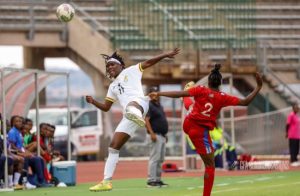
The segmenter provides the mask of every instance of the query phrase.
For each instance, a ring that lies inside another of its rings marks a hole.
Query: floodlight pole
[[[2,106],[2,115],[3,127],[2,125],[3,131],[3,144],[4,156],[6,157],[5,161],[4,178],[5,183],[4,185],[6,189],[8,186],[8,161],[7,144],[6,146],[7,142],[6,123],[6,109],[5,104],[6,106],[5,99],[5,94],[4,77],[4,70],[2,70],[1,73],[1,82]]]
[[[184,170],[185,170],[189,169],[187,167],[187,158],[186,139],[185,135],[183,132],[181,139],[182,137],[182,146],[183,162],[183,166]],[[183,124],[186,113],[185,112],[184,107],[182,104],[182,108],[181,119],[182,119],[181,123],[181,127],[183,127]]]
[[[70,97],[70,73],[68,73],[66,78],[67,86],[67,116],[68,132],[67,148],[68,154],[68,159],[70,162],[71,158],[71,138],[70,140],[71,134],[71,128],[70,130],[71,124],[70,107],[70,100],[71,102]]]
[[[35,101],[36,107],[36,128],[37,144],[37,155],[40,156],[40,135],[39,118],[39,98],[38,87],[39,89],[38,82],[38,73],[36,72],[34,73],[35,85],[35,91],[36,103]]]
[[[231,140],[232,138],[231,145],[234,146],[235,146],[235,132],[234,117],[234,110],[232,106],[231,107],[230,111],[231,125]],[[233,78],[232,74],[229,78],[230,90],[230,94],[233,94]]]
[[[225,136],[224,138],[225,133],[225,129],[224,116],[224,109],[222,109],[220,113],[220,121],[219,123],[223,132],[222,134],[222,138],[223,142],[221,149],[222,147],[222,154],[223,168],[226,169],[227,169],[227,164],[225,164],[226,162],[226,156],[225,141]]]

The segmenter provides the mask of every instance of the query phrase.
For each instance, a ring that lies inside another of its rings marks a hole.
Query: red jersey
[[[189,97],[183,97],[183,101],[185,109],[188,110],[189,110],[190,106],[193,104],[193,100]]]
[[[238,104],[239,102],[239,98],[232,96],[226,94],[222,92],[213,90],[203,86],[197,86],[188,90],[190,96],[194,97],[194,103],[193,108],[189,115],[186,117],[196,120],[199,124],[208,127],[211,131],[216,125],[216,119],[219,114],[220,110],[224,107],[229,106],[234,106]]]
[[[44,137],[42,136],[40,136],[40,146],[42,146],[42,148],[46,148],[45,147]],[[32,140],[33,141],[37,141],[37,136],[38,135],[34,134]]]

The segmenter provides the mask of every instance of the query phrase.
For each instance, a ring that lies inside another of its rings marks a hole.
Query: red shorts
[[[214,152],[214,150],[211,139],[210,137],[208,128],[200,125],[195,122],[195,120],[189,118],[185,118],[183,125],[183,129],[184,131],[189,137],[195,147],[198,154],[209,154]]]

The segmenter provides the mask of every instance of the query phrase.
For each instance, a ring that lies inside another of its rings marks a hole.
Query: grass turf
[[[202,195],[203,182],[202,177],[194,178],[196,177],[188,178],[166,178],[163,180],[171,186],[164,188],[146,188],[146,179],[135,179],[117,180],[113,181],[114,191],[104,192],[91,192],[87,189],[93,184],[81,184],[74,187],[60,188],[42,188],[34,190],[29,190],[10,192],[0,192],[1,196],[58,196],[92,196],[102,194],[100,195],[117,196],[135,196],[133,195],[142,196],[154,195],[157,196],[191,196]],[[216,177],[213,190],[212,195],[233,196],[237,195],[240,196],[265,196],[269,195],[276,196],[298,196],[300,193],[300,172],[278,172],[274,173],[261,175],[256,175],[224,177]]]

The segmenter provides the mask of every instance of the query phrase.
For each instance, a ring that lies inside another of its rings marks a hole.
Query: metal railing
[[[252,16],[256,14],[255,4],[254,0],[243,0],[224,1],[220,0],[212,1],[207,0],[197,1],[160,0],[162,1],[152,0],[127,0],[117,1],[114,1],[117,15],[127,18],[128,23],[138,28],[139,33],[144,35],[151,40],[159,42],[160,49],[168,49],[172,48],[176,45],[183,48],[197,49],[202,47],[210,49],[209,45],[232,46],[242,49],[252,49],[255,51],[256,46],[255,33],[256,19]],[[242,16],[243,20],[233,20],[228,16]],[[245,29],[239,29],[240,24],[248,28]],[[122,27],[123,24],[116,22],[115,25]],[[128,44],[132,41],[128,39]]]
[[[92,23],[90,24],[94,31],[101,31],[105,33],[105,36],[107,36],[107,38],[111,38],[112,36],[112,35],[108,27],[105,26],[99,22],[87,12],[79,6],[73,2],[70,2],[70,4],[74,7],[76,11],[81,13],[86,19],[87,20],[91,21]]]
[[[180,21],[179,21],[177,17],[175,16],[164,7],[161,5],[155,0],[148,0],[157,7],[164,15],[164,39],[167,39],[167,30],[166,26],[167,26],[168,19],[172,20],[175,24],[177,24],[179,28],[181,28],[187,33],[190,38],[194,38],[195,36],[195,34],[186,26]]]
[[[28,40],[33,40],[36,32],[37,30],[42,31],[40,30],[45,30],[45,31],[54,29],[57,31],[61,31],[61,40],[63,41],[67,41],[67,33],[68,31],[67,26],[68,25],[60,23],[57,19],[57,24],[49,24],[45,23],[40,25],[37,21],[38,16],[36,12],[37,10],[41,10],[48,13],[50,15],[55,15],[55,10],[56,6],[63,2],[61,1],[50,1],[45,0],[41,1],[27,0],[13,0],[9,1],[1,1],[1,7],[3,8],[7,7],[8,11],[10,8],[11,10],[15,9],[19,11],[27,11],[27,16],[22,18],[17,15],[15,15],[16,19],[28,19],[28,23],[24,23],[22,24],[15,22],[12,23],[8,25],[4,24],[0,26],[0,29],[7,30],[19,30],[28,31],[27,36]],[[67,0],[68,3],[69,0]],[[23,16],[22,13],[21,16]]]
[[[282,80],[268,67],[265,67],[264,70],[264,74],[269,74],[273,77],[272,78],[276,80],[280,86],[279,85],[279,89],[281,87],[283,93],[287,93],[290,94],[296,98],[299,103],[300,101],[300,95],[299,95],[291,88]]]
[[[268,66],[268,55],[267,48],[273,46],[267,41],[269,40],[260,40],[260,41],[257,48],[257,63],[259,67],[259,68],[263,73],[265,75],[271,76],[271,80],[272,80],[277,83],[276,88],[281,88],[281,92],[286,95],[291,95],[295,98],[296,98],[299,103],[300,99],[300,95],[299,95],[291,88],[279,77],[275,74],[273,70]],[[278,54],[283,58],[281,59],[284,59],[282,54]]]

